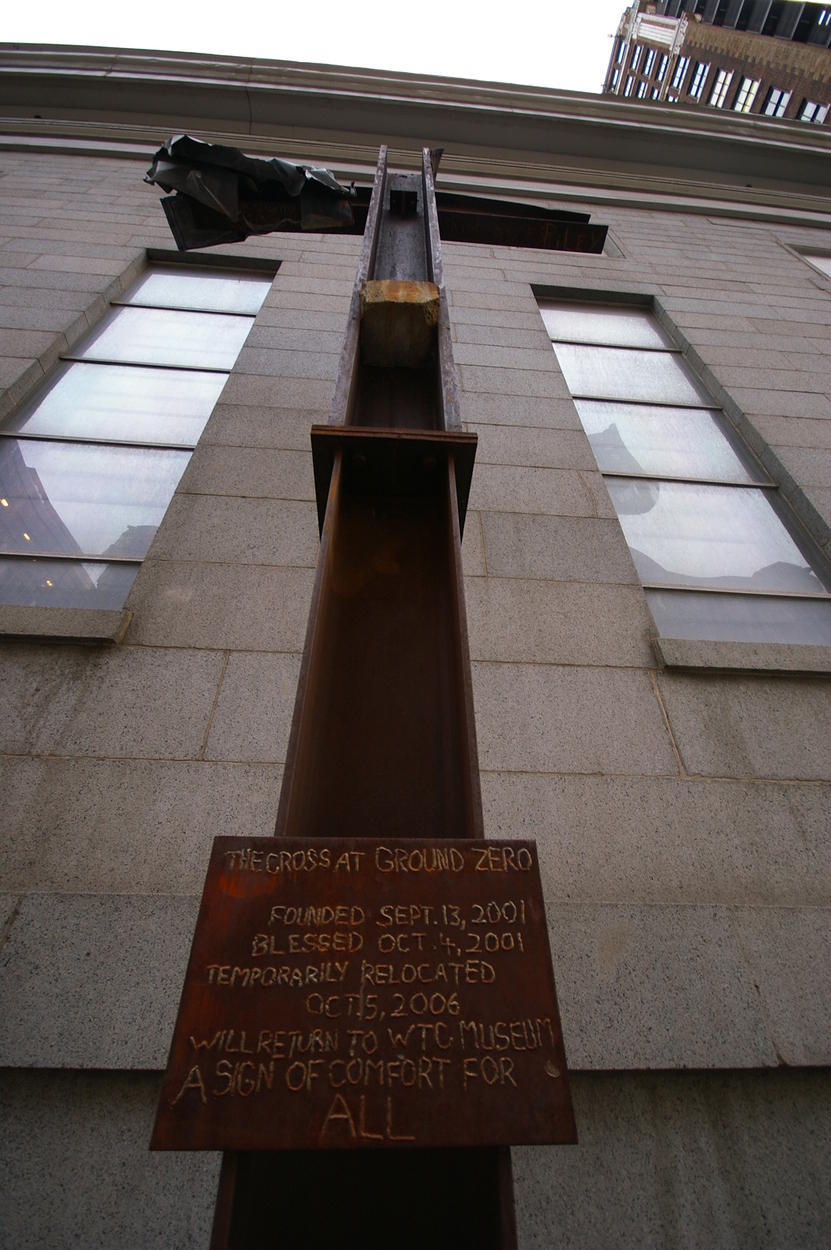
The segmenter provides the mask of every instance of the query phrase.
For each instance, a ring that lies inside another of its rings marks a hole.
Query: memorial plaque
[[[532,842],[248,839],[224,837],[215,839],[151,1145],[161,1149],[261,1150],[318,1148],[449,1147],[576,1141],[535,846]]]

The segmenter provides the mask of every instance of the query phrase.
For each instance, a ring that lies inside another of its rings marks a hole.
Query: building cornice
[[[424,141],[447,148],[442,178],[487,184],[504,179],[553,189],[576,185],[598,196],[693,198],[812,216],[831,212],[831,129],[790,123],[539,88],[341,67],[193,54],[0,44],[0,143],[4,146],[69,146],[143,157],[169,133],[186,130],[206,139],[233,143],[253,153],[272,153],[331,164],[339,173],[359,175],[383,140],[409,164]]]

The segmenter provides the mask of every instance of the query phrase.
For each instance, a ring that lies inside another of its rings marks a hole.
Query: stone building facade
[[[0,362],[6,435],[28,401],[171,246],[156,192],[141,181],[150,153],[175,130],[330,167],[344,180],[369,178],[379,140],[389,141],[393,168],[413,168],[422,142],[447,147],[439,186],[583,210],[610,228],[603,255],[446,243],[445,272],[465,427],[480,436],[463,551],[486,833],[537,839],[581,1145],[512,1151],[520,1247],[822,1247],[831,1225],[829,1091],[831,644],[823,638],[831,547],[831,211],[828,131],[783,123],[772,142],[753,119],[634,107],[598,97],[328,68],[168,55],[6,47],[0,59]],[[318,544],[308,427],[327,418],[361,239],[285,233],[212,250],[275,277],[136,575],[123,611],[0,606],[2,688],[0,914],[1,1243],[8,1246],[201,1247],[208,1240],[218,1169],[216,1155],[149,1155],[147,1144],[212,837],[272,834]],[[809,596],[822,618],[809,640],[660,637],[638,571],[539,307],[568,301],[647,313],[775,491],[821,588]]]
[[[731,0],[726,5],[713,0],[638,0],[621,17],[605,78],[603,91],[621,97],[724,109],[822,125],[831,123],[828,110],[831,105],[831,10],[819,3],[796,3],[791,0]]]

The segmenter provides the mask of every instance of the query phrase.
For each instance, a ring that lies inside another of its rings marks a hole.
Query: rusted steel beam
[[[361,289],[373,272],[379,237],[378,224],[386,191],[387,177],[387,148],[383,144],[380,149],[363,232],[363,238],[340,357],[337,379],[330,412],[330,421],[334,424],[346,424],[354,402],[354,391],[358,377],[356,368],[361,315]]]
[[[321,541],[276,828],[277,840],[298,839],[329,845],[332,838],[383,839],[482,839],[483,825],[461,558],[461,537],[476,440],[461,431],[431,154],[424,149],[421,175],[388,174],[385,149],[380,151],[328,427],[314,428],[313,445]],[[347,1153],[327,1150],[227,1154],[223,1167],[211,1250],[249,1250],[278,1245],[313,1250],[476,1246],[478,1250],[515,1250],[516,1239],[509,1151],[505,1146],[410,1149],[404,1141],[369,1140],[370,1150],[349,1139]],[[426,1142],[494,1140],[495,1126],[477,1131],[473,1102],[464,1111],[474,1118],[455,1139],[416,1098],[411,1104]],[[395,1131],[362,1124],[359,1109],[351,1127],[384,1138]],[[568,1098],[563,1071],[552,1063],[552,1074]]]
[[[425,148],[422,153],[422,176],[424,211],[424,223],[429,275],[439,290],[439,313],[437,327],[437,338],[439,389],[443,428],[450,431],[460,429],[461,424],[458,381],[453,354],[447,295],[445,287],[440,233],[435,190],[435,169],[430,151]]]

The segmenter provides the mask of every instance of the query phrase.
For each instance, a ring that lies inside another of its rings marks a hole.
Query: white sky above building
[[[351,5],[342,0],[325,0],[287,5],[253,0],[246,4],[188,3],[153,0],[125,3],[121,0],[41,0],[25,5],[8,0],[0,34],[4,42],[73,44],[197,52],[337,64],[597,92],[601,90],[614,33],[628,0],[521,0],[517,4],[488,0],[411,0],[408,4],[363,0]]]

